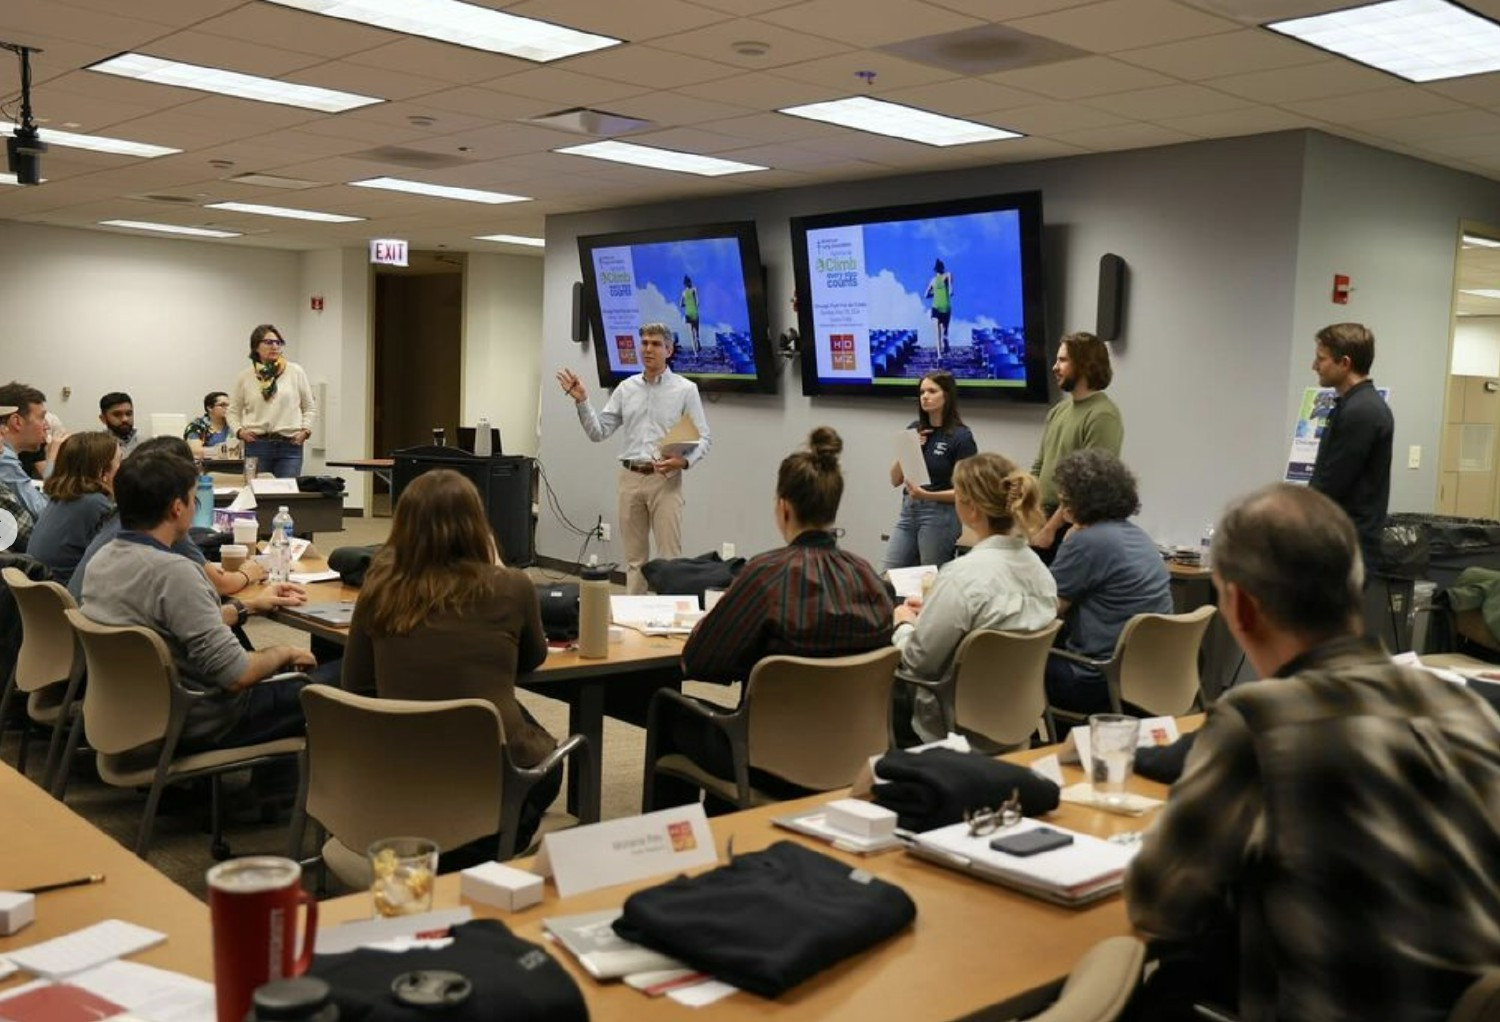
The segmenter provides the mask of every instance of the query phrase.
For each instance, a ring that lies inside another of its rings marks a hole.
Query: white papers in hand
[[[923,596],[924,580],[929,577],[935,578],[939,570],[937,565],[921,565],[910,567],[894,568],[888,569],[887,575],[898,596],[903,599]]]
[[[918,486],[924,486],[931,482],[923,455],[923,449],[918,430],[908,429],[900,432],[895,439],[896,458],[900,465],[905,481]]]

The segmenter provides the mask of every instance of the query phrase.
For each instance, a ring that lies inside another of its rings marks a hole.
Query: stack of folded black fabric
[[[675,958],[700,971],[762,997],[776,997],[814,974],[899,932],[915,919],[915,905],[903,890],[850,865],[784,840],[760,852],[738,855],[726,866],[692,877],[682,877],[630,896],[613,928],[621,937]]]
[[[875,786],[872,793],[875,803],[897,813],[899,827],[919,833],[963,821],[966,813],[997,809],[1010,798],[1013,791],[1018,794],[1024,816],[1037,816],[1054,810],[1059,805],[1060,791],[1057,785],[1026,767],[995,760],[982,755],[935,747],[924,752],[892,751],[881,758],[875,766],[875,775],[883,782]]]

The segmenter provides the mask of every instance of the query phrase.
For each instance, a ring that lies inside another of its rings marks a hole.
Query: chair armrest
[[[519,767],[512,761],[508,744],[502,750],[502,768],[504,776],[502,791],[500,844],[498,857],[501,861],[511,858],[521,850],[515,846],[523,805],[532,788],[550,774],[558,769],[569,756],[575,757],[574,767],[582,780],[580,787],[584,805],[590,805],[594,802],[588,789],[592,786],[592,763],[591,750],[586,736],[574,734],[569,736],[533,767]],[[580,823],[587,824],[598,822],[592,813],[580,818]]]
[[[894,680],[913,686],[938,691],[945,687],[949,679],[936,679],[938,680],[920,678],[906,673],[899,669],[894,674]]]
[[[730,710],[670,688],[661,688],[654,693],[648,713],[648,721],[653,723],[659,712],[658,702],[675,702],[686,711],[703,719],[724,731],[730,731],[737,720],[743,718],[745,711],[745,701],[742,697],[741,706]]]
[[[275,681],[298,680],[311,685],[312,680],[307,673],[300,671],[288,671],[269,676],[261,680],[258,684]]]
[[[1109,667],[1112,661],[1106,660],[1096,660],[1059,648],[1053,647],[1048,650],[1049,657],[1053,657],[1093,668],[1102,672]]]
[[[576,753],[587,754],[588,741],[586,736],[574,734],[564,740],[545,757],[532,767],[521,767],[514,764],[509,755],[508,746],[505,761],[508,775],[534,783],[542,779],[561,764],[567,757]]]

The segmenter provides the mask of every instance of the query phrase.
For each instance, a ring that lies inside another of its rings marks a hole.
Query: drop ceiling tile
[[[463,86],[421,96],[422,105],[436,110],[458,112],[483,119],[508,120],[519,120],[555,111],[558,105],[551,100],[514,95],[476,86]]]
[[[392,43],[398,37],[391,32],[338,19],[290,9],[267,3],[234,3],[233,9],[195,24],[194,30],[297,52],[337,58]]]
[[[881,98],[931,111],[960,117],[1034,104],[1046,97],[977,78],[964,78],[883,93]]]
[[[749,73],[692,86],[691,93],[703,99],[743,106],[752,109],[771,110],[838,97],[845,94],[842,84],[838,87],[796,81],[768,73]]]
[[[34,83],[39,99],[43,87],[50,92],[60,77],[119,53],[119,46],[79,42],[55,36],[45,36],[33,33],[14,34],[0,23],[0,38],[9,38],[40,51],[33,54],[31,60]],[[0,67],[0,88],[7,94],[18,85],[18,59],[12,54],[4,52]]]
[[[977,26],[984,23],[978,19],[917,0],[882,0],[876,8],[866,0],[806,0],[806,2],[768,12],[759,19],[797,31],[845,42],[861,47],[876,47],[923,36],[939,34]]]
[[[143,49],[155,57],[290,81],[300,81],[299,71],[321,62],[323,58],[316,55],[286,50],[196,31],[176,33],[151,42]]]
[[[844,163],[846,158],[838,154],[811,150],[787,144],[753,146],[732,150],[721,155],[729,158],[782,170],[812,170]]]
[[[620,82],[580,73],[560,67],[539,67],[489,83],[484,87],[509,94],[552,101],[557,109],[578,106],[607,108],[614,101],[651,91],[648,87]]]
[[[388,32],[387,37],[397,41],[349,55],[346,59],[352,62],[383,68],[387,67],[410,74],[460,84],[474,84],[529,70],[536,67],[535,63],[502,55],[420,38],[404,38]]]
[[[1282,104],[1391,88],[1392,76],[1339,59],[1328,59],[1315,64],[1214,78],[1209,83],[1213,88],[1262,103]]]
[[[1152,147],[1194,141],[1193,136],[1156,125],[1143,123],[1128,123],[1121,125],[1060,134],[1054,137],[1062,141],[1095,151],[1104,151]]]
[[[1471,135],[1459,138],[1436,139],[1422,143],[1424,150],[1434,154],[1434,158],[1443,159],[1477,160],[1484,159],[1500,159],[1500,133]]]
[[[653,40],[652,45],[657,48],[706,58],[745,70],[763,70],[806,61],[851,50],[850,46],[830,39],[781,27],[761,19],[742,19],[729,20]],[[735,44],[754,41],[769,48],[761,55],[744,55],[734,51]]]
[[[1471,105],[1487,107],[1500,107],[1500,72],[1430,83],[1422,87],[1428,91],[1434,92]]]
[[[59,78],[36,87],[38,102],[43,100],[48,89],[56,89],[82,99],[98,98],[110,101],[123,101],[156,111],[190,103],[202,97],[204,93],[194,90],[120,78],[116,76],[78,69],[63,75]]]
[[[464,131],[405,142],[405,148],[460,157],[466,160],[485,161],[528,152],[542,152],[580,142],[580,135],[521,124],[485,124]]]
[[[1029,136],[1005,142],[1003,146],[998,143],[985,147],[988,151],[982,154],[977,153],[971,158],[955,161],[952,166],[963,166],[1036,161],[1082,154],[1090,151],[1083,147],[1049,138]],[[953,154],[962,157],[968,154]]]
[[[1051,102],[996,112],[990,119],[1006,128],[1026,134],[1055,137],[1063,133],[1114,126],[1125,123],[1123,118],[1089,106],[1058,102]]]
[[[752,143],[782,143],[817,137],[827,137],[846,130],[825,123],[778,113],[763,113],[717,122],[712,127],[716,132],[747,140]]]
[[[43,37],[49,36],[80,43],[112,47],[114,52],[131,49],[163,36],[165,26],[162,22],[119,16],[117,6],[110,11],[90,10],[59,6],[54,0],[6,0],[3,10],[3,27],[6,40],[24,42],[34,36]],[[179,20],[175,18],[166,25],[176,25]]]
[[[779,68],[776,72],[778,77],[837,88],[844,96],[871,93],[882,95],[888,91],[954,79],[961,76],[953,72],[874,52],[861,51]],[[875,77],[868,85],[857,72],[873,72]]]
[[[407,100],[451,89],[451,83],[437,79],[407,74],[398,70],[378,68],[346,61],[328,61],[295,73],[295,80],[300,83],[378,97],[388,100]]]
[[[835,134],[825,138],[815,138],[792,143],[796,147],[815,152],[839,155],[852,160],[865,160],[878,163],[931,148],[918,143],[855,131],[850,129],[841,129]]]
[[[997,11],[996,0],[930,0],[934,5],[987,21],[996,19],[998,12],[1007,20],[1083,6],[1097,1],[1095,0],[1005,0],[1003,10]]]
[[[1006,23],[1014,28],[1099,53],[1112,53],[1231,31],[1239,27],[1233,22],[1195,11],[1168,0],[1105,0],[1101,3],[1027,18],[1007,19]]]
[[[94,134],[110,135],[110,126],[156,112],[156,108],[146,104],[129,102],[102,96],[81,96],[49,87],[37,95],[35,103],[38,122],[49,127]]]
[[[581,55],[568,61],[569,69],[587,75],[654,89],[681,88],[703,82],[729,77],[739,72],[729,65],[639,44]]]
[[[244,0],[194,0],[189,5],[177,0],[131,0],[128,6],[130,15],[139,19],[177,27],[196,24],[202,19],[231,9],[242,4]],[[75,8],[91,15],[100,12],[110,14],[118,13],[122,6],[119,0],[62,0],[61,6],[69,10],[70,17]]]
[[[801,0],[693,0],[697,5],[709,10],[722,12],[737,16],[748,16],[755,15],[783,7],[792,6]]]
[[[651,121],[662,127],[709,124],[746,115],[751,112],[749,107],[700,99],[683,91],[659,91],[622,100],[614,104],[609,112]]]
[[[1326,56],[1318,50],[1264,30],[1255,29],[1230,32],[1116,53],[1116,59],[1164,73],[1177,78],[1194,81],[1319,62]]]
[[[1059,99],[1082,99],[1100,95],[1170,85],[1175,81],[1163,75],[1113,59],[1100,56],[1060,62],[1036,67],[1003,72],[984,77],[989,81]]]
[[[637,42],[694,29],[726,19],[726,14],[679,0],[632,0],[628,3],[601,3],[596,0],[527,0],[521,3],[504,5],[507,13],[534,18],[579,30]]]
[[[666,130],[636,133],[629,136],[627,141],[649,146],[699,154],[727,154],[727,150],[742,148],[746,145],[743,139],[715,132],[692,128],[673,128]],[[729,156],[733,159],[742,159],[737,156]]]
[[[1096,97],[1088,100],[1088,104],[1129,119],[1157,121],[1167,118],[1189,116],[1243,108],[1250,105],[1243,99],[1197,85],[1182,84],[1158,88]]]
[[[241,134],[253,132],[258,133],[274,128],[334,120],[345,115],[331,115],[303,108],[189,91],[190,95],[204,97],[172,108],[172,112],[196,118],[203,118],[218,122],[230,128],[237,128]]]
[[[111,125],[109,136],[191,151],[236,140],[248,134],[257,135],[267,131],[267,125],[259,124],[251,128],[233,119],[186,112],[184,108],[178,107]]]
[[[1165,119],[1159,122],[1162,126],[1202,138],[1231,137],[1300,129],[1323,127],[1320,121],[1290,112],[1268,107],[1255,106],[1236,110]]]
[[[1446,113],[1359,122],[1353,125],[1358,130],[1400,143],[1417,144],[1430,140],[1500,132],[1500,114],[1476,109],[1467,109]]]
[[[1450,112],[1464,109],[1462,104],[1411,85],[1403,85],[1380,90],[1306,101],[1285,103],[1280,105],[1297,113],[1320,120],[1346,123]]]

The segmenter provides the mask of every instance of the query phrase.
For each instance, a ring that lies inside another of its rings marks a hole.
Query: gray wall
[[[1049,335],[1094,327],[1098,256],[1115,251],[1131,266],[1125,335],[1116,349],[1116,377],[1111,393],[1126,419],[1125,457],[1142,478],[1144,526],[1161,540],[1192,543],[1228,496],[1279,475],[1289,433],[1276,412],[1286,403],[1305,135],[1289,133],[1123,153],[554,217],[547,224],[539,451],[562,508],[581,527],[615,519],[615,441],[591,446],[551,375],[559,366],[572,366],[587,382],[596,379],[592,351],[568,340],[572,283],[580,279],[576,236],[674,224],[755,218],[769,275],[772,333],[794,324],[788,217],[834,210],[1041,188],[1048,247]],[[774,474],[780,459],[820,423],[832,424],[846,437],[846,491],[840,518],[848,547],[878,562],[899,503],[887,480],[892,435],[912,417],[915,401],[808,399],[800,394],[800,367],[787,365],[778,396],[725,396],[707,405],[715,449],[687,478],[684,551],[695,554],[731,540],[746,554],[780,544],[770,520]],[[1041,407],[990,406],[971,401],[963,410],[983,449],[998,450],[1028,465],[1036,452],[1044,412]],[[580,544],[550,513],[542,514],[539,551],[571,559]],[[603,548],[602,559],[621,558],[618,539]],[[601,406],[606,394],[591,385],[592,398]]]

